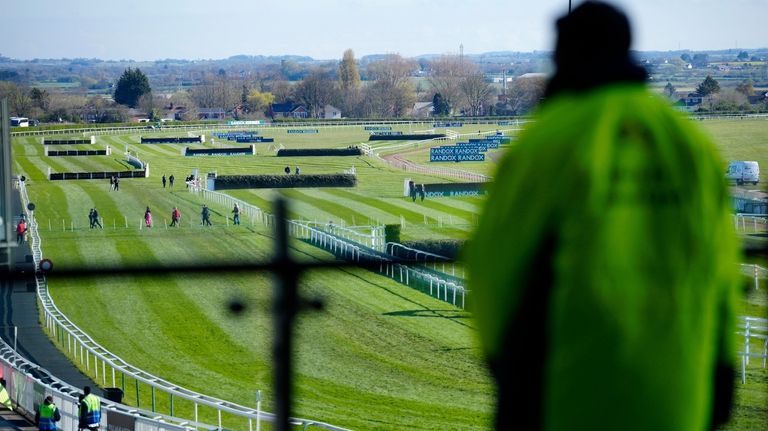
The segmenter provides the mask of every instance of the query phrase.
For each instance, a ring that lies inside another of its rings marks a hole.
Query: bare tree
[[[347,49],[344,53],[341,61],[339,64],[338,76],[339,84],[339,103],[341,110],[349,115],[356,112],[360,97],[360,75],[354,57],[354,53],[351,49]]]
[[[525,77],[517,78],[512,84],[508,92],[507,100],[513,114],[518,115],[527,114],[537,106],[542,98],[546,87],[546,79],[542,76],[535,76],[531,77]]]
[[[460,101],[461,93],[460,84],[469,73],[474,65],[464,58],[454,55],[445,55],[429,62],[430,72],[427,79],[434,93],[439,93],[445,102],[452,108],[456,106]]]
[[[335,93],[335,83],[328,75],[317,70],[315,70],[308,75],[303,81],[296,86],[293,93],[296,100],[306,106],[311,117],[318,117],[322,111],[325,105],[330,103],[334,99]]]
[[[366,97],[370,101],[365,105],[371,116],[391,117],[389,116],[400,117],[408,114],[416,99],[413,84],[410,79],[411,72],[415,69],[414,61],[403,59],[399,54],[390,54],[382,60],[371,63],[368,67],[368,72],[374,83],[366,90]]]
[[[485,114],[484,108],[488,103],[489,97],[492,93],[492,87],[486,81],[484,75],[479,70],[465,77],[461,82],[460,89],[464,100],[470,115],[476,116]]]

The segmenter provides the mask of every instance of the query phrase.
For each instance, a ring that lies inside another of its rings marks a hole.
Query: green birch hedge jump
[[[289,175],[286,174],[282,175],[228,175],[215,177],[215,190],[238,189],[288,188],[336,187],[355,187],[357,183],[357,179],[355,175],[349,174],[311,174]]]

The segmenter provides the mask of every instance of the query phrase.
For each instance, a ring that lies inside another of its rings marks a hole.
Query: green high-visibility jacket
[[[713,375],[717,363],[731,365],[736,354],[733,342],[738,253],[723,165],[711,141],[689,120],[671,110],[668,102],[649,93],[642,84],[615,84],[577,95],[563,94],[545,102],[534,123],[527,127],[498,167],[476,232],[468,247],[468,284],[481,343],[489,361],[529,354],[525,333],[542,330],[541,424],[543,429],[704,430],[710,425],[713,400]],[[540,328],[523,327],[518,317],[528,309],[527,297],[545,297]]]

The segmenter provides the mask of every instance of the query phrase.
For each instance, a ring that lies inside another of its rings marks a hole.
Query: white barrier
[[[746,383],[746,370],[751,358],[757,358],[762,359],[762,368],[765,369],[768,361],[768,319],[752,317],[740,317],[740,330],[736,333],[744,336],[744,345],[743,350],[738,353],[741,359],[741,378],[742,384]],[[752,345],[756,340],[758,344],[762,344],[761,348],[756,352]]]

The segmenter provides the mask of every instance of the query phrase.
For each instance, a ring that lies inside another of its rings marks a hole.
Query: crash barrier
[[[225,194],[202,188],[196,188],[193,192],[200,193],[204,200],[218,204],[226,208],[233,209],[235,204],[238,205],[240,212],[240,218],[243,220],[249,220],[252,226],[255,222],[264,223],[264,212],[258,207],[241,200],[237,199]],[[228,217],[227,217],[227,224],[229,219]]]
[[[147,171],[146,176],[148,177],[149,176],[148,169],[149,164],[142,161],[136,156],[132,155],[130,152],[126,151],[124,155],[125,155],[126,159],[127,162],[138,169],[146,169]]]
[[[61,413],[61,419],[57,424],[58,429],[69,430],[78,429],[78,396],[82,389],[74,387],[59,379],[48,371],[18,355],[4,340],[0,339],[0,374],[5,382],[5,388],[16,412],[30,421],[34,421],[35,414],[44,397],[50,395]],[[100,427],[104,429],[119,429],[153,431],[181,431],[201,429],[213,430],[216,426],[193,422],[119,404],[109,399],[101,398],[102,413]]]
[[[768,215],[764,214],[733,214],[734,222],[736,231],[740,233],[759,233],[768,231]]]
[[[207,149],[190,149],[189,147],[185,147],[183,154],[185,156],[231,156],[252,155],[256,155],[255,145],[250,145],[247,147],[221,148]]]
[[[483,182],[490,181],[491,177],[480,174],[445,167],[425,166],[417,164],[407,160],[396,158],[384,158],[378,155],[374,149],[366,144],[361,144],[360,147],[365,155],[376,159],[393,167],[409,172],[423,173],[423,174],[444,176],[456,178],[472,182]]]
[[[441,272],[456,277],[456,265],[454,261],[447,257],[406,246],[402,244],[393,242],[387,242],[385,249],[388,254],[397,257],[412,260],[417,264],[427,268],[431,267],[432,270]],[[460,278],[464,278],[463,272]]]
[[[288,221],[288,231],[290,235],[330,252],[338,257],[354,263],[364,263],[369,268],[398,282],[462,309],[467,305],[467,291],[462,280],[420,265],[411,266],[395,262],[395,257],[327,231],[328,225],[324,227],[314,226],[298,221]],[[274,221],[272,215],[266,215],[268,225],[273,225]]]
[[[111,155],[111,149],[108,145],[105,150],[50,150],[49,148],[45,148],[45,155],[50,157],[59,156],[88,156],[107,155]]]
[[[41,138],[41,143],[44,145],[67,145],[90,144],[95,144],[95,136],[92,136],[88,139],[51,139]]]
[[[54,342],[103,387],[121,385],[120,389],[125,392],[126,377],[135,381],[136,407],[119,406],[118,412],[127,411],[136,423],[136,430],[158,431],[165,430],[173,431],[200,428],[210,430],[225,430],[225,419],[232,421],[247,420],[249,429],[253,429],[253,422],[274,422],[275,414],[202,394],[179,386],[155,376],[127,363],[100,345],[64,315],[57,307],[49,294],[46,277],[39,271],[34,278],[45,327]],[[35,266],[38,269],[42,259],[41,244],[34,212],[28,209],[29,200],[24,182],[20,182],[19,187],[23,207],[28,220],[29,240]],[[334,431],[349,431],[343,428],[308,419],[292,418],[291,423],[307,429],[311,426]],[[151,411],[147,419],[138,416],[142,389],[151,392]],[[166,415],[157,412],[156,395],[158,391],[166,395],[170,401],[170,412]],[[215,413],[218,420],[216,426],[199,422],[200,408],[206,408]],[[183,402],[193,405],[193,418],[182,418],[174,405]],[[52,391],[57,390],[64,394],[76,394],[60,389],[61,381],[47,383]],[[102,429],[115,429],[108,426],[109,412],[102,419]],[[28,397],[34,397],[34,390],[24,387]],[[32,400],[27,400],[26,404],[34,410]],[[14,401],[20,398],[8,391]],[[103,401],[102,406],[109,406],[108,401]],[[77,429],[74,425],[62,429]],[[174,426],[171,421],[180,425]]]
[[[164,137],[152,138],[140,137],[140,142],[143,144],[149,144],[172,143],[205,143],[205,138],[203,134],[198,136],[182,137]]]
[[[752,317],[739,317],[739,331],[736,333],[744,336],[743,350],[738,353],[741,360],[741,378],[742,384],[746,383],[747,373],[747,366],[750,365],[750,359],[757,359],[764,370],[768,361],[768,319]],[[752,361],[753,365],[756,362]]]

